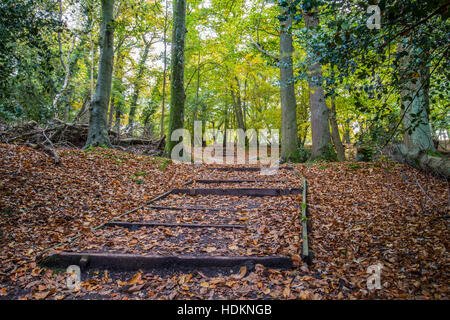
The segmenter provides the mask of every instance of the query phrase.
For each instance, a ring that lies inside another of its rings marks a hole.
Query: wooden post
[[[301,218],[302,222],[302,257],[305,262],[309,265],[311,264],[312,260],[309,250],[308,240],[307,229],[307,224],[308,220],[307,215],[307,202],[306,198],[307,186],[307,182],[305,178],[303,180],[303,193],[302,210],[302,214]]]

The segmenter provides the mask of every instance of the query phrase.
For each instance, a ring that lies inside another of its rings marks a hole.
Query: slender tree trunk
[[[163,76],[162,107],[161,113],[160,130],[160,137],[161,139],[164,135],[164,123],[165,111],[166,89],[167,65],[167,40],[168,18],[168,5],[167,0],[165,2],[165,9],[164,30],[163,42],[164,44],[164,53],[163,57],[164,61],[163,62],[164,66],[163,71]]]
[[[59,101],[68,87],[70,83],[71,79],[71,60],[73,51],[76,45],[77,35],[73,35],[72,45],[67,57],[67,62],[65,59],[62,50],[62,46],[61,31],[58,31],[57,36],[59,48],[59,53],[60,61],[65,73],[63,85],[59,92],[56,95],[53,100],[53,107],[55,111],[58,111]],[[59,21],[62,26],[63,23],[62,19],[63,13],[62,0],[59,0]],[[68,104],[65,109],[65,114],[64,118],[67,123],[68,117],[70,110],[69,111],[70,106]]]
[[[200,79],[200,74],[201,76],[200,69],[200,60],[201,58],[200,51],[199,51],[197,63],[197,79],[196,98],[196,102],[194,108],[193,120],[192,127],[194,127],[194,123],[197,119],[198,108],[199,100]]]
[[[223,133],[224,131],[223,140],[223,148],[226,148],[227,144],[227,132],[229,124],[228,117],[228,110],[229,108],[227,104],[225,107],[225,115],[224,128]]]
[[[113,95],[111,95],[109,111],[108,118],[108,130],[111,129],[113,121],[115,110],[115,96]]]
[[[134,89],[130,106],[129,116],[128,123],[129,134],[131,135],[133,134],[135,117],[137,107],[137,103],[140,94],[141,82],[145,68],[145,66],[149,53],[150,48],[152,43],[150,42],[145,42],[145,46],[139,63],[138,70],[137,74],[134,80]]]
[[[182,129],[184,125],[184,111],[185,103],[184,80],[185,59],[184,54],[186,27],[186,0],[173,0],[173,6],[174,24],[173,28],[172,47],[171,81],[171,90],[170,113],[168,136],[166,146],[166,154],[170,156],[173,148],[179,141],[172,141],[171,137],[173,132],[178,129]]]
[[[246,74],[246,77],[244,83],[244,91],[243,108],[243,117],[244,127],[247,128],[247,98],[248,100],[247,93],[247,80],[248,74]]]
[[[94,24],[93,20],[91,23],[91,30],[89,34],[90,44],[90,63],[91,61],[90,68],[90,87],[91,103],[93,102],[94,96],[94,71],[95,67],[94,54],[95,54],[94,49],[94,43],[92,33],[92,28]]]
[[[91,8],[88,14],[89,15],[88,19],[90,27],[89,36],[90,51],[89,58],[90,67],[89,74],[89,80],[90,88],[89,92],[90,96],[89,105],[91,107],[93,103],[94,97],[94,84],[95,54],[95,50],[93,38],[93,34],[94,20],[92,16],[92,8]],[[82,124],[83,123],[88,123],[89,121],[90,112],[85,112],[87,113],[84,113],[81,119]]]
[[[113,14],[114,10],[114,0],[102,0],[102,27],[99,41],[101,49],[99,68],[96,88],[93,102],[90,108],[90,115],[88,137],[85,147],[98,146],[111,146],[108,134],[107,125],[107,117],[108,105],[110,98],[111,90],[114,53],[113,47],[114,43],[114,19]]]
[[[345,129],[344,134],[344,140],[346,144],[350,144],[351,143],[350,132],[350,128],[348,124],[344,126]]]
[[[121,108],[118,103],[115,109],[115,126],[116,138],[119,139],[120,135],[120,125],[122,114]]]
[[[311,160],[320,158],[323,159],[330,159],[332,150],[330,150],[331,142],[331,137],[329,125],[329,111],[326,104],[324,90],[321,84],[322,78],[322,66],[318,63],[311,63],[308,69],[309,77],[309,91],[311,114],[312,149]],[[310,29],[315,29],[319,24],[319,17],[314,13],[309,13],[304,16],[306,27]]]
[[[240,85],[239,80],[236,76],[235,78],[236,84],[236,94],[235,92],[233,84],[231,84],[230,89],[231,97],[232,97],[235,114],[237,125],[239,129],[246,130],[243,116],[242,107],[242,103],[240,91]]]
[[[293,61],[292,56],[294,49],[293,50],[291,27],[292,29],[292,15],[287,12],[287,7],[282,7],[282,15],[285,15],[287,19],[281,22],[282,24],[280,34],[280,82],[281,110],[281,158],[287,161],[296,158],[298,142],[297,139],[297,111],[294,82],[293,69]]]
[[[117,92],[122,92],[122,81],[123,71],[121,66],[122,58],[123,58],[122,51],[122,46],[124,42],[122,39],[115,48],[116,54],[113,72],[113,79],[111,97],[109,112],[108,119],[108,130],[112,128],[112,126],[114,119],[114,115],[118,115],[117,109],[119,106],[117,99]],[[120,111],[119,114],[120,116]]]
[[[331,98],[331,108],[330,117],[331,133],[332,141],[337,153],[338,160],[340,161],[344,161],[346,160],[345,155],[345,149],[342,143],[339,132],[339,126],[338,128],[336,113],[335,98],[333,95]]]

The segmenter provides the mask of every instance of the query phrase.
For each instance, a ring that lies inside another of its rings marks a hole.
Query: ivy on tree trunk
[[[85,148],[90,147],[102,146],[111,147],[111,145],[108,133],[107,115],[111,92],[114,55],[113,44],[114,46],[114,21],[113,17],[114,5],[114,0],[102,0],[102,25],[99,42],[101,51],[100,58],[98,75],[94,98],[91,104],[90,111],[89,129],[88,136]]]

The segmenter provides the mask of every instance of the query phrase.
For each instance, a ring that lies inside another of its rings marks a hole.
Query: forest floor
[[[231,198],[238,222],[256,226],[249,229],[255,237],[250,243],[251,232],[223,231],[213,238],[214,247],[195,247],[196,240],[206,237],[197,230],[182,230],[159,227],[150,232],[106,228],[95,231],[91,229],[145,204],[149,200],[173,188],[181,188],[185,182],[205,175],[204,167],[173,163],[166,159],[130,154],[116,150],[96,149],[88,151],[76,150],[58,150],[62,162],[57,165],[43,153],[23,146],[0,144],[0,299],[300,299],[448,299],[450,286],[448,247],[450,238],[448,224],[450,189],[447,181],[419,172],[412,168],[394,163],[322,163],[300,164],[294,166],[308,181],[308,212],[311,223],[310,247],[314,252],[313,264],[308,266],[300,260],[301,234],[300,211],[301,195],[267,200],[259,206],[278,207],[278,213],[259,217],[257,211],[239,205],[239,197]],[[126,272],[99,270],[83,272],[81,289],[67,290],[65,270],[45,269],[36,260],[40,253],[60,243],[63,250],[112,248],[134,253],[149,250],[161,253],[183,253],[197,250],[203,254],[251,251],[246,254],[264,254],[275,253],[291,256],[295,267],[288,270],[266,268],[260,265],[228,269],[175,270]],[[381,264],[381,289],[372,291],[367,290],[368,266]],[[214,219],[206,215],[197,214],[189,217],[188,221],[211,223],[218,219],[231,217],[218,214]],[[301,179],[292,172],[282,175],[294,187],[301,186]],[[150,214],[141,210],[130,215],[128,221],[140,221],[142,216]],[[184,203],[183,197],[172,195],[161,202]],[[213,196],[204,200],[211,206],[222,206],[221,200]],[[184,223],[187,217],[177,218],[170,212],[161,212],[163,216]],[[79,239],[71,242],[71,238],[82,235]],[[158,219],[156,214],[147,218]]]

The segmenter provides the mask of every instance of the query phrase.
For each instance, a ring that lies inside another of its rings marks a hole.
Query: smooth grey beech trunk
[[[309,74],[308,78],[310,93],[309,91],[311,114],[312,149],[310,160],[321,158],[327,160],[330,156],[331,137],[329,123],[329,111],[326,104],[324,90],[321,84],[322,74],[322,66],[318,63],[311,63],[308,69]],[[306,27],[310,29],[314,29],[318,27],[319,23],[319,19],[317,15],[313,13],[309,13],[304,16]]]
[[[178,129],[182,129],[184,125],[185,100],[184,81],[184,73],[185,61],[184,52],[186,28],[185,20],[186,10],[186,0],[173,0],[173,15],[174,23],[173,27],[172,44],[171,82],[171,93],[169,127],[165,153],[170,156],[173,148],[179,141],[171,141],[171,137],[173,132]]]
[[[405,131],[404,136],[404,146],[408,152],[436,151],[432,138],[431,129],[429,122],[429,116],[428,112],[429,106],[428,96],[429,78],[429,68],[424,65],[417,70],[413,70],[410,66],[411,59],[410,53],[401,59],[402,89],[400,93],[402,101],[403,119],[402,124]],[[407,50],[400,42],[399,47],[399,51]]]
[[[331,96],[331,108],[330,117],[331,133],[332,141],[337,153],[337,157],[339,161],[344,161],[346,160],[345,155],[345,149],[342,143],[339,132],[339,128],[337,122],[336,111],[335,96]]]
[[[408,54],[401,59],[400,64],[400,69],[401,89],[400,94],[402,101],[402,122],[404,133],[403,137],[404,139],[403,143],[398,149],[403,161],[423,170],[430,171],[446,178],[450,178],[450,159],[447,157],[435,156],[436,150],[433,141],[431,127],[429,121],[429,102],[428,98],[429,76],[429,69],[424,62],[421,66],[414,67],[411,63],[411,50],[415,50],[415,48],[406,48],[406,43],[409,42],[407,38],[404,43],[399,43],[398,48],[399,52],[408,50]]]
[[[114,42],[114,21],[113,16],[114,0],[102,0],[102,24],[99,42],[101,50],[98,75],[94,98],[90,107],[90,115],[88,137],[85,147],[98,146],[104,146],[111,147],[110,139],[108,135],[107,120],[108,105],[111,93],[112,77],[114,57],[114,52],[113,48]]]
[[[286,160],[295,159],[298,152],[297,121],[297,109],[294,85],[293,66],[293,61],[292,56],[294,49],[293,49],[291,28],[292,26],[292,14],[287,12],[287,8],[282,8],[282,15],[285,11],[287,19],[281,22],[280,39],[280,76],[281,116],[281,125],[282,129],[281,136],[281,159]]]

